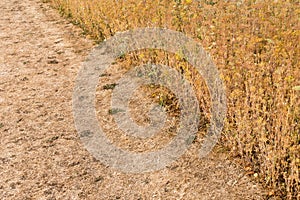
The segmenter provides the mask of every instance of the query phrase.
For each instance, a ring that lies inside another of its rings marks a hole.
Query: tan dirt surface
[[[0,200],[11,199],[15,200],[36,199],[152,199],[263,199],[263,193],[261,187],[247,176],[245,171],[228,159],[225,155],[218,153],[212,153],[207,159],[198,159],[196,147],[188,151],[184,156],[167,168],[157,172],[141,174],[126,174],[103,165],[93,157],[83,146],[77,134],[74,124],[72,109],[72,98],[74,82],[82,61],[94,45],[92,41],[85,38],[80,29],[60,17],[57,11],[38,0],[1,0],[0,5],[0,139]]]

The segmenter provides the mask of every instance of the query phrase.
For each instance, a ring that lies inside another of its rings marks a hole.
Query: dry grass
[[[52,4],[75,23],[82,27],[84,31],[100,42],[118,32],[138,27],[164,27],[186,33],[203,45],[206,50],[210,53],[222,74],[226,86],[228,101],[228,115],[221,143],[225,149],[230,149],[230,153],[240,159],[247,170],[270,189],[269,196],[277,196],[288,199],[300,199],[300,152],[300,91],[291,89],[296,85],[300,85],[300,71],[299,60],[300,52],[299,43],[300,39],[299,22],[300,9],[299,2],[295,0],[276,1],[272,0],[263,1],[255,0],[220,1],[210,0],[197,1],[185,0],[154,0],[150,1],[124,0],[109,0],[105,1],[95,0],[50,0]],[[202,103],[208,102],[210,96],[206,95]],[[135,55],[129,59],[136,59]]]

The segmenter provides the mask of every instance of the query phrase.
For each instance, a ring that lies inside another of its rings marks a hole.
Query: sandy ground
[[[208,158],[200,160],[197,156],[197,150],[193,148],[177,161],[165,169],[157,172],[141,174],[126,174],[110,168],[93,158],[91,154],[85,149],[78,136],[74,124],[72,109],[72,97],[75,78],[82,62],[93,46],[93,42],[85,38],[79,29],[60,17],[57,11],[37,0],[1,0],[0,5],[0,147],[0,199],[90,199],[263,199],[263,192],[260,186],[248,177],[244,171],[222,154],[212,153]]]

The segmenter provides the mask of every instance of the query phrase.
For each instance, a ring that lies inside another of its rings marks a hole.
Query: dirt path
[[[80,141],[74,126],[72,111],[72,95],[75,77],[85,56],[93,46],[92,42],[83,37],[80,30],[61,18],[56,11],[51,9],[37,0],[1,0],[0,5],[0,108],[0,199],[126,199],[262,199],[262,192],[257,184],[251,182],[242,170],[224,156],[214,154],[204,160],[198,160],[196,151],[190,151],[170,167],[159,172],[135,175],[124,174],[104,166],[90,155],[85,149]]]

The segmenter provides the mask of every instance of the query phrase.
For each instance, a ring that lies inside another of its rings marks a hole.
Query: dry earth
[[[195,148],[187,152],[184,156],[167,168],[157,172],[142,174],[125,174],[105,166],[91,156],[83,146],[77,134],[74,124],[72,110],[72,97],[74,82],[82,61],[94,45],[92,41],[86,38],[81,34],[81,30],[60,17],[57,12],[38,0],[1,0],[0,5],[0,103],[1,108],[0,125],[0,199],[90,199],[263,199],[263,193],[261,187],[250,179],[242,169],[231,161],[223,154],[213,153],[206,159],[199,160]]]

